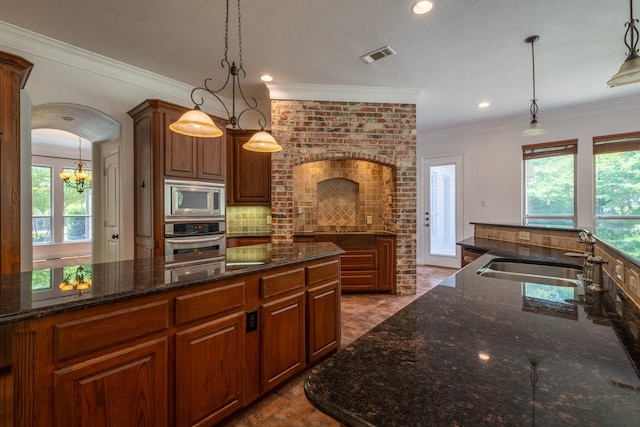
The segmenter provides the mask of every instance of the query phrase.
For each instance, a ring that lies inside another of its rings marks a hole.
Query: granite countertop
[[[345,252],[334,244],[327,242],[291,243],[279,242],[226,249],[224,256],[213,250],[196,255],[181,255],[49,269],[0,276],[0,324],[15,322],[137,297],[141,296],[228,278],[340,254]],[[79,266],[85,271],[85,279],[91,278],[92,285],[80,294],[77,290],[63,291],[57,286],[67,274],[72,273],[71,282]],[[191,274],[183,274],[184,267],[198,269]]]
[[[578,301],[576,288],[549,288],[544,297],[534,293],[537,287],[525,283],[479,276],[475,271],[494,257],[505,256],[509,251],[498,248],[498,254],[485,254],[333,356],[311,370],[305,381],[305,393],[314,406],[348,426],[411,426],[426,425],[469,426],[488,425],[637,426],[640,419],[640,386],[638,346],[630,343],[615,316],[594,315],[591,307]],[[555,293],[568,290],[575,297],[559,296]],[[549,253],[533,254],[528,257],[549,257]]]

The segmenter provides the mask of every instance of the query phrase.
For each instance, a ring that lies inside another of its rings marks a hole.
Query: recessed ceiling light
[[[433,4],[431,1],[427,1],[421,0],[423,1],[418,1],[412,5],[412,12],[415,14],[420,15],[428,13],[433,8]]]
[[[478,356],[482,361],[486,361],[490,360],[490,356],[489,354],[484,352],[480,352],[479,354],[478,352]]]
[[[486,108],[490,106],[491,105],[490,102],[483,101],[482,103],[481,101],[478,105],[479,108]]]
[[[264,82],[270,82],[274,79],[273,78],[271,75],[265,74],[261,76],[260,75],[260,79]]]

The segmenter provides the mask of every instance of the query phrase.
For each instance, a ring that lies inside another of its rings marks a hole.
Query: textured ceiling
[[[535,44],[537,93],[541,119],[554,109],[618,98],[640,95],[640,84],[610,89],[605,83],[618,69],[625,57],[624,24],[629,18],[628,0],[434,0],[435,6],[428,15],[416,16],[409,11],[413,0],[242,0],[242,41],[244,66],[248,76],[242,83],[246,93],[261,99],[268,99],[268,89],[257,79],[261,73],[271,73],[277,83],[343,85],[418,89],[418,130],[422,131],[505,117],[522,117],[523,127],[527,125],[531,92],[531,49],[523,39],[537,33],[541,39]],[[224,0],[2,0],[1,20],[32,31],[191,85],[201,85],[205,77],[221,79],[220,61],[223,55],[224,23]],[[391,46],[398,54],[368,65],[359,60],[359,56],[386,45]],[[230,60],[237,60],[236,19],[235,4],[232,0]],[[476,105],[483,100],[491,101],[491,107],[481,110]]]

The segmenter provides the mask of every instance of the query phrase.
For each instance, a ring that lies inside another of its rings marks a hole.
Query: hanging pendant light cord
[[[640,38],[638,30],[635,25],[639,20],[633,18],[633,0],[630,0],[630,21],[625,24],[627,28],[625,33],[624,40],[625,44],[629,50],[629,55],[636,55],[638,51],[637,46],[639,37]],[[630,42],[626,42],[629,35]]]
[[[526,39],[525,42],[530,43],[532,52],[531,51],[532,61],[532,91],[533,95],[532,102],[530,109],[531,116],[534,121],[537,117],[538,108],[537,104],[535,88],[536,88],[535,79],[535,61],[534,48],[534,44],[539,38],[539,36],[531,36]]]

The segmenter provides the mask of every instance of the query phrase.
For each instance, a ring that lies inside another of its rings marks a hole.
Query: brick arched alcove
[[[289,241],[294,239],[293,166],[313,161],[342,159],[363,160],[391,166],[395,171],[395,195],[392,221],[397,235],[397,294],[416,294],[416,206],[417,194],[416,151],[416,111],[415,104],[289,100],[271,100],[272,134],[283,147],[282,151],[272,154],[272,240]]]

